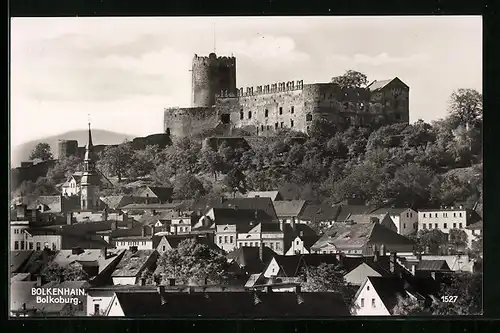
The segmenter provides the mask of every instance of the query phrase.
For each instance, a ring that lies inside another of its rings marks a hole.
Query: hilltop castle
[[[324,83],[304,84],[302,80],[276,83],[262,86],[243,88],[236,88],[236,57],[218,57],[214,52],[207,57],[194,56],[192,64],[192,108],[165,108],[164,113],[164,129],[167,134],[179,137],[199,134],[214,135],[230,135],[234,129],[242,129],[256,136],[274,136],[278,130],[287,128],[296,131],[307,133],[314,119],[323,118],[338,124],[348,126],[365,126],[382,125],[400,122],[409,122],[409,87],[397,77],[389,80],[375,81],[365,88],[343,88],[334,83]]]

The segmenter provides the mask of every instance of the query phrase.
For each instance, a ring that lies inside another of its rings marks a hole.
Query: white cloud
[[[354,54],[353,56],[341,55],[331,55],[327,56],[327,61],[332,62],[350,63],[357,64],[364,64],[374,66],[381,66],[390,64],[405,65],[419,65],[424,63],[430,60],[430,56],[426,54],[422,53],[410,55],[405,57],[391,56],[386,53],[380,53],[379,55],[373,56],[365,54]]]
[[[297,50],[295,42],[292,38],[288,37],[268,35],[262,35],[249,40],[230,41],[222,44],[220,48],[222,52],[229,53],[234,52],[236,57],[244,56],[256,60],[278,60],[281,62],[293,63],[298,62],[303,62],[309,60],[309,55],[303,52]]]

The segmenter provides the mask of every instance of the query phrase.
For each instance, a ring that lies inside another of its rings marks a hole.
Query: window
[[[252,112],[250,111],[248,111],[248,119],[251,119],[252,117]]]
[[[312,115],[313,114],[310,113],[306,114],[306,121],[312,121]]]
[[[459,228],[462,229],[462,223],[459,223]]]
[[[409,213],[407,211],[406,215],[408,219],[409,217]]]
[[[244,118],[244,113],[242,109],[240,112],[240,120],[243,120]]]
[[[24,250],[25,248],[25,242],[23,241],[22,240],[20,244],[21,246],[21,250]]]
[[[14,234],[18,234],[18,229],[14,229]]]
[[[261,131],[264,131],[264,125],[261,125]]]
[[[94,304],[94,314],[96,315],[100,314],[100,308],[99,304]]]
[[[404,222],[403,226],[403,229],[406,229],[406,224]]]
[[[435,226],[435,229],[438,229],[438,224],[436,222],[434,226]]]
[[[443,217],[447,217],[447,213],[443,213]]]
[[[455,230],[456,227],[456,223],[453,223],[453,227]]]
[[[54,243],[52,243],[52,251],[56,251],[57,247],[56,249],[56,244]]]
[[[273,251],[274,249],[274,244],[272,241],[270,244],[270,247]]]
[[[309,132],[309,126],[306,127],[306,132]]]
[[[224,243],[228,243],[228,236],[224,236]]]
[[[294,114],[294,106],[291,106],[291,113]]]
[[[370,289],[369,285],[368,287],[367,285],[367,291],[371,290]]]
[[[279,115],[282,115],[283,113],[283,108],[281,107],[279,107]]]
[[[360,306],[363,307],[364,307],[364,298],[361,298]]]
[[[19,250],[19,241],[15,241],[14,244],[14,248],[15,250]]]
[[[426,216],[425,212],[423,215],[423,218],[427,217]]]
[[[29,242],[28,246],[29,244],[29,250],[33,250],[33,246],[34,246],[33,242]]]
[[[279,242],[276,242],[276,250],[281,250],[281,247]]]
[[[275,129],[278,129],[278,125],[279,125],[277,121],[275,124]]]
[[[426,229],[426,224],[422,224],[423,229]]]
[[[268,109],[265,109],[265,116],[267,119],[268,115]]]
[[[447,223],[444,223],[444,229],[447,229]]]
[[[219,236],[219,242],[221,245],[222,241],[222,236]]]
[[[285,127],[284,126],[284,122],[281,122],[280,125],[281,128]]]
[[[412,218],[412,212],[410,212],[410,218]]]
[[[459,213],[459,217],[462,217],[462,213]]]
[[[376,299],[372,298],[372,308],[375,308],[376,307],[375,300]]]
[[[233,236],[230,236],[230,243],[232,244],[234,240],[233,241]]]
[[[290,120],[290,127],[294,127],[294,121],[292,120]]]
[[[456,217],[456,213],[453,213],[453,217]]]
[[[300,243],[300,241],[298,239],[296,242],[296,245],[299,245]]]
[[[162,247],[162,251],[166,251],[166,247],[164,244]]]
[[[244,245],[246,248],[248,246],[248,242],[245,242]]]

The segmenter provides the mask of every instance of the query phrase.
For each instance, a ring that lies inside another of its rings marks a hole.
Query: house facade
[[[305,254],[309,254],[310,252],[310,248],[308,249],[305,245],[305,241],[299,236],[296,237],[296,238],[292,240],[290,248],[289,248],[285,254],[286,255]]]
[[[397,232],[402,235],[407,235],[418,230],[418,223],[419,219],[418,212],[410,208],[382,208],[373,212],[373,214],[388,214],[393,221],[397,229]]]
[[[382,300],[382,299],[374,287],[372,282],[370,278],[366,278],[364,282],[361,286],[356,295],[354,299],[354,305],[352,311],[352,315],[363,316],[390,316],[391,314]]]

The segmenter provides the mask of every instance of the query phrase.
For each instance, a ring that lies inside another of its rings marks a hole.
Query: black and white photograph
[[[483,314],[483,27],[482,16],[396,16],[30,17],[10,19],[10,108],[9,317],[61,317],[263,319],[428,316],[474,316]]]

